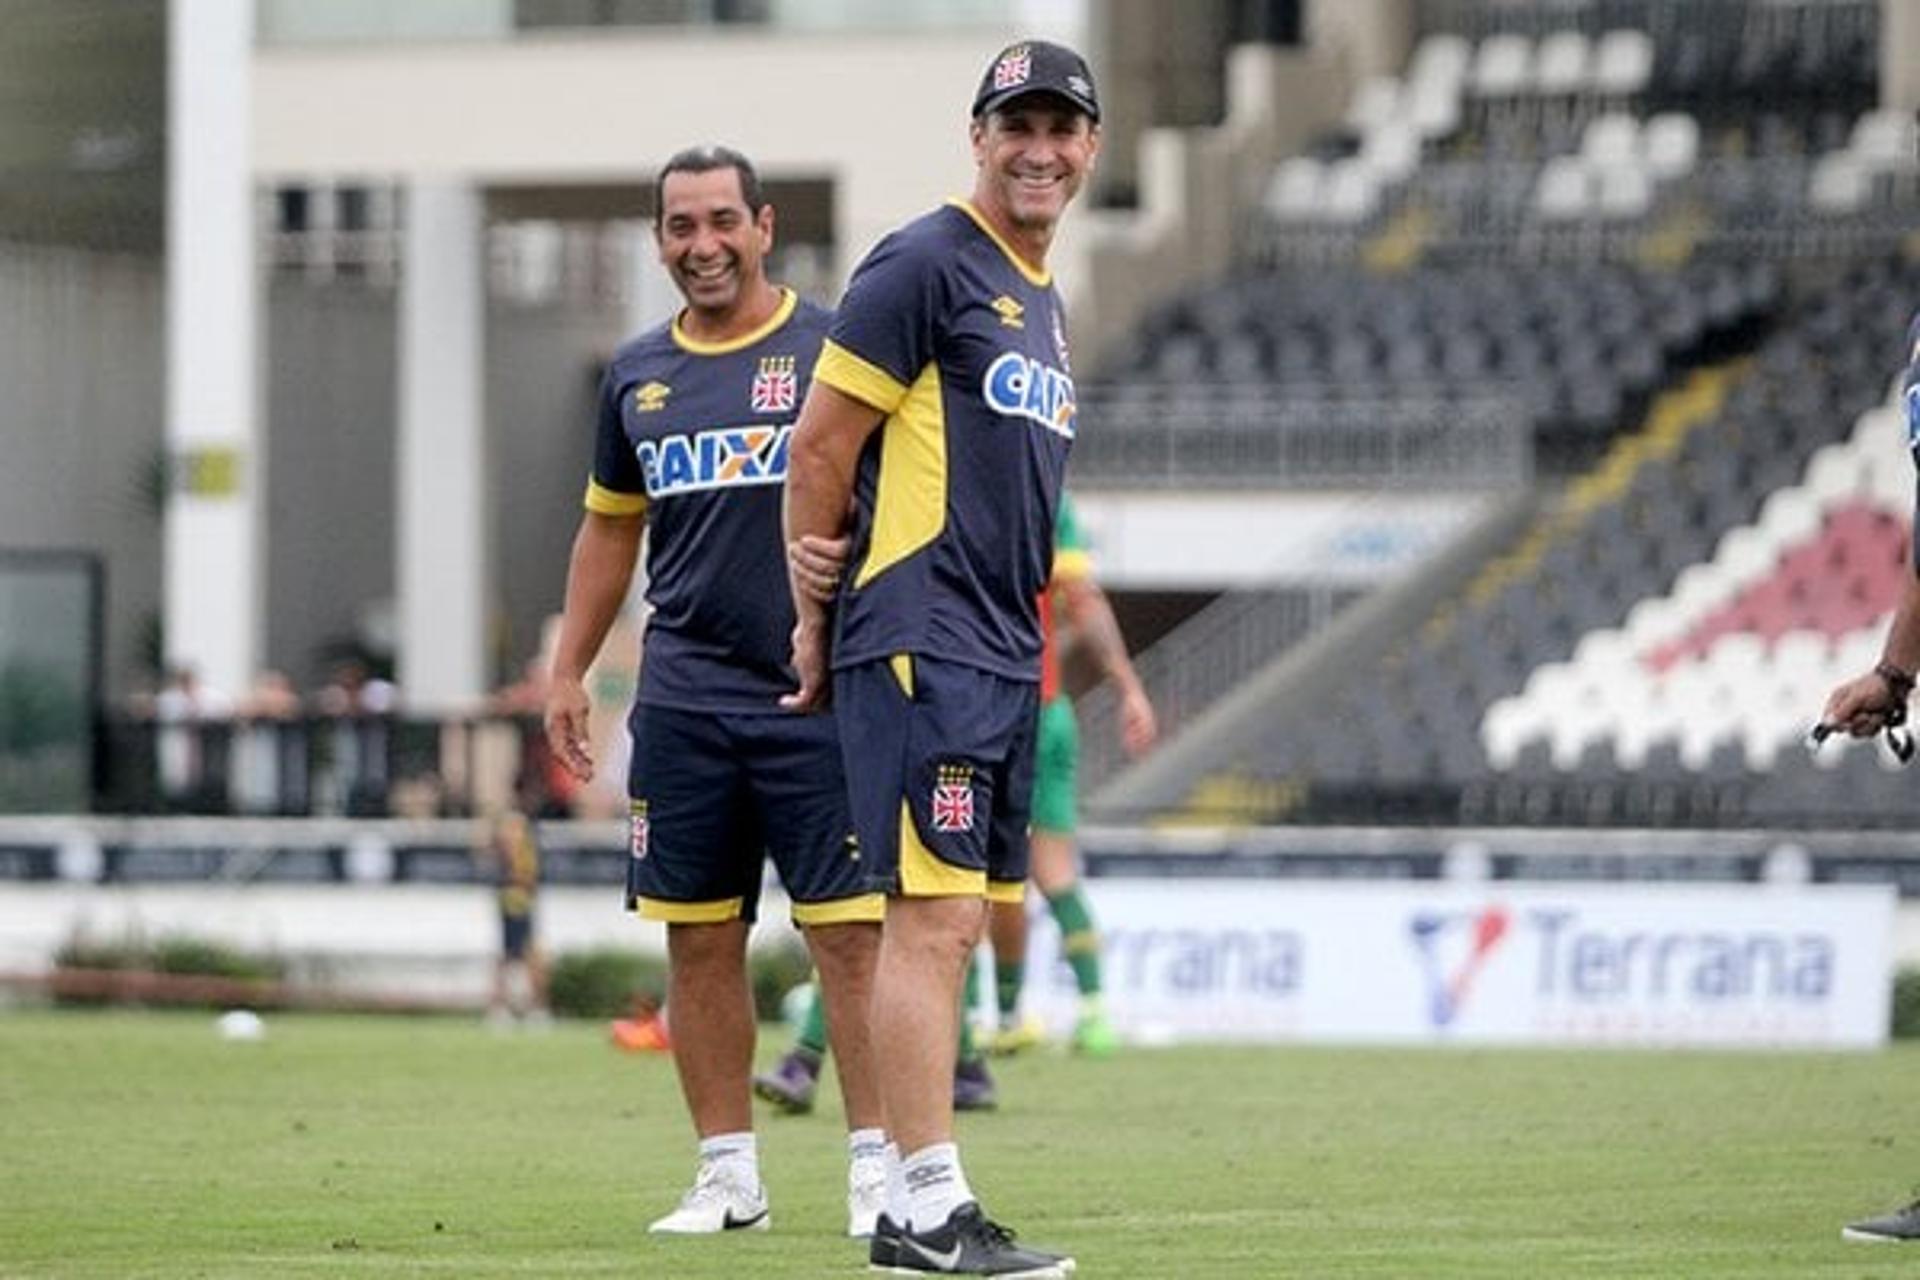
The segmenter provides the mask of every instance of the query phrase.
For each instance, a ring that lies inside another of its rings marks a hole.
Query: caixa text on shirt
[[[1075,436],[1076,393],[1072,378],[1060,370],[1019,352],[1007,351],[995,358],[987,368],[983,381],[982,394],[988,405],[1002,414],[1025,418],[1069,440]]]
[[[634,449],[650,498],[741,485],[780,484],[786,476],[792,423],[775,425],[724,427],[639,441]]]

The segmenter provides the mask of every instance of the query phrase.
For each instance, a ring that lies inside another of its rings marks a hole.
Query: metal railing
[[[1313,489],[1392,486],[1478,491],[1522,486],[1531,480],[1533,425],[1519,399],[1491,394],[1458,400],[1309,398],[1283,383],[1230,384],[1197,380],[1189,384],[1097,384],[1081,389],[1079,420],[1088,426],[1077,438],[1072,461],[1073,482],[1079,487],[1256,488]]]
[[[1320,221],[1288,222],[1257,211],[1241,229],[1244,256],[1256,265],[1294,267],[1353,261],[1373,236],[1398,216],[1416,209],[1421,216],[1421,255],[1428,261],[1514,263],[1681,260],[1696,256],[1730,259],[1822,259],[1898,252],[1920,209],[1920,167],[1895,168],[1863,176],[1864,190],[1848,208],[1822,208],[1812,196],[1817,156],[1776,155],[1734,159],[1704,158],[1687,174],[1658,182],[1645,212],[1617,217],[1596,209],[1567,218],[1543,218],[1534,205],[1543,158],[1538,156],[1426,161],[1409,180],[1383,192],[1379,210],[1363,222]]]
[[[1230,592],[1197,613],[1135,658],[1135,667],[1154,705],[1162,740],[1167,741],[1274,658],[1330,621],[1339,611],[1365,593],[1359,589],[1316,586]],[[1129,763],[1120,743],[1119,701],[1112,686],[1102,684],[1075,702],[1081,729],[1079,790],[1089,795]]]
[[[103,813],[315,817],[464,816],[480,812],[526,788],[520,799],[535,811],[562,808],[565,798],[550,760],[539,716],[485,715],[436,718],[396,715],[172,719],[112,716],[103,723],[94,810]]]

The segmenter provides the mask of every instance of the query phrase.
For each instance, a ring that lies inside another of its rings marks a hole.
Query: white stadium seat
[[[1287,222],[1302,222],[1311,220],[1319,210],[1321,188],[1324,176],[1323,165],[1312,157],[1298,156],[1283,161],[1276,169],[1268,184],[1262,200],[1263,208],[1277,219]]]
[[[1401,83],[1397,77],[1385,76],[1373,76],[1362,81],[1346,114],[1346,123],[1353,132],[1363,134],[1393,120],[1399,115],[1403,96]]]
[[[1691,173],[1697,162],[1700,137],[1699,123],[1692,115],[1680,112],[1666,112],[1650,117],[1641,132],[1641,149],[1644,160],[1657,180],[1668,181]]]
[[[1640,124],[1632,115],[1616,112],[1596,117],[1587,126],[1582,136],[1581,155],[1590,166],[1596,167],[1632,164],[1639,153]]]
[[[1651,77],[1654,58],[1653,41],[1646,32],[1632,29],[1617,29],[1603,34],[1596,45],[1593,62],[1592,79],[1595,91],[1610,98],[1623,98],[1643,92]]]
[[[1564,221],[1583,218],[1592,210],[1594,197],[1589,172],[1575,156],[1555,156],[1543,166],[1535,191],[1534,208],[1542,218],[1551,221]]]
[[[1871,188],[1870,175],[1866,166],[1848,152],[1836,152],[1821,157],[1815,164],[1809,182],[1808,198],[1813,207],[1825,213],[1838,214],[1857,212],[1866,204]]]
[[[1484,98],[1506,98],[1518,96],[1527,88],[1531,77],[1532,45],[1527,36],[1511,33],[1491,35],[1480,43],[1469,72],[1468,82],[1471,93]]]
[[[1541,40],[1534,69],[1534,84],[1540,94],[1552,96],[1574,96],[1583,91],[1588,85],[1591,54],[1590,40],[1583,32],[1569,30],[1551,33]]]

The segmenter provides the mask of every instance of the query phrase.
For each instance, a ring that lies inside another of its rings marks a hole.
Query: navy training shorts
[[[840,753],[831,717],[696,711],[637,704],[630,718],[633,749],[629,778],[631,819],[626,904],[645,918],[675,923],[708,923],[755,918],[765,859],[770,854],[793,903],[793,921],[806,926],[882,919],[885,900],[867,888],[849,817]]]
[[[1033,787],[1038,686],[969,666],[916,655],[902,654],[836,671],[833,696],[866,886],[882,893],[912,897],[983,896],[996,901],[1020,902],[1028,869],[1028,829]]]

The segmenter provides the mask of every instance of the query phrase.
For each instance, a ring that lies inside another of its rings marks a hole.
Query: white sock
[[[716,1135],[702,1139],[699,1144],[699,1157],[702,1165],[715,1164],[725,1167],[736,1180],[751,1188],[759,1188],[760,1180],[757,1159],[757,1137],[752,1131]]]
[[[855,1162],[884,1156],[888,1145],[884,1130],[877,1128],[851,1130],[848,1135],[849,1160]]]
[[[901,1175],[907,1190],[910,1218],[916,1228],[923,1231],[937,1228],[946,1222],[953,1210],[975,1198],[962,1171],[956,1143],[947,1142],[930,1145],[901,1159]]]
[[[910,1204],[899,1149],[895,1143],[889,1141],[884,1149],[887,1183],[887,1217],[904,1232],[910,1226]]]

